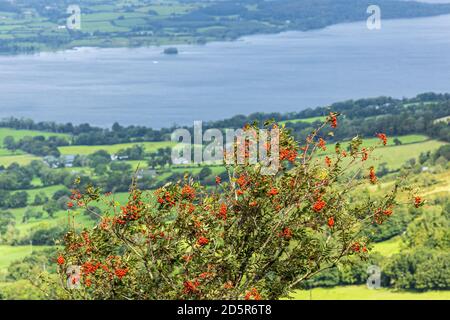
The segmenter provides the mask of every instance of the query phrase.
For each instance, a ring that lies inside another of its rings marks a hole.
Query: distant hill
[[[107,0],[100,2],[88,0],[77,1],[80,7],[80,29],[73,29],[66,26],[66,22],[70,15],[66,10],[73,1],[23,0],[10,1],[0,0],[0,53],[29,53],[46,50],[54,50],[85,46],[112,47],[177,44],[182,43],[203,43],[215,40],[232,40],[245,35],[261,33],[275,33],[290,30],[308,30],[320,28],[339,23],[366,20],[369,16],[367,9],[371,4],[380,6],[382,19],[410,18],[450,14],[450,4],[431,4],[408,1],[388,0],[281,0],[274,1],[258,0],[207,1],[201,0],[178,0],[167,2],[150,3],[144,0],[136,0],[132,2]]]

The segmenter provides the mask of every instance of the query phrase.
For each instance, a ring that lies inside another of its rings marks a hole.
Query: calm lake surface
[[[15,56],[0,57],[0,118],[11,116],[29,118],[40,121],[47,120],[60,122],[89,123],[101,126],[109,126],[116,121],[122,124],[139,124],[157,128],[174,124],[191,124],[195,120],[211,120],[255,112],[296,111],[343,100],[387,95],[397,97],[409,97],[427,91],[450,92],[450,15],[430,18],[383,21],[381,30],[369,31],[364,22],[338,25],[321,30],[306,32],[291,32],[275,35],[249,36],[234,42],[216,42],[201,46],[179,46],[180,54],[176,56],[162,55],[162,48],[116,49],[100,49],[90,48],[29,56]]]

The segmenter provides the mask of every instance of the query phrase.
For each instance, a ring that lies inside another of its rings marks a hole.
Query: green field
[[[10,150],[4,148],[0,148],[0,157],[7,156],[20,155],[25,154],[22,151],[18,150],[14,152]]]
[[[66,188],[62,185],[53,185],[55,186],[43,187],[38,188],[23,190],[27,192],[29,197],[28,199],[30,204],[34,201],[35,196],[39,193],[44,192],[49,198],[57,191],[61,189]]]
[[[66,155],[88,155],[100,150],[104,150],[111,154],[114,154],[123,149],[129,148],[135,145],[142,145],[147,152],[156,152],[160,148],[172,147],[175,143],[168,141],[162,141],[160,142],[145,142],[129,143],[110,145],[85,146],[68,146],[59,148],[61,154]]]
[[[30,254],[31,254],[32,250],[35,251],[43,250],[52,247],[48,246],[14,246],[0,245],[0,271],[2,271],[8,267],[10,263],[21,259]]]
[[[44,298],[42,292],[38,291],[35,286],[32,285],[30,281],[26,280],[21,280],[13,282],[0,282],[0,290],[5,300],[38,300]]]
[[[397,291],[386,289],[370,290],[363,286],[347,286],[349,287],[326,288],[320,288],[309,291],[296,291],[291,297],[295,299],[307,300],[311,298],[316,300],[325,299],[371,299],[375,300],[414,299],[450,299],[449,291],[436,291],[421,293]],[[388,146],[381,146],[379,138],[364,139],[364,147],[380,146],[374,151],[371,162],[377,165],[385,161],[390,169],[400,168],[408,159],[416,158],[423,152],[434,150],[445,143],[430,139],[423,135],[408,135],[397,137],[403,143],[397,146],[393,141],[395,137],[389,137]],[[74,146],[60,147],[61,154],[72,154],[89,155],[101,149],[113,154],[120,150],[131,147],[136,144],[143,145],[147,152],[155,152],[160,148],[170,147],[175,144],[168,141],[156,142],[130,143],[111,145],[83,146]],[[7,210],[13,213],[16,219],[16,226],[21,236],[38,229],[67,224],[67,211],[60,211],[56,213],[54,218],[49,218],[45,212],[41,219],[31,219],[25,223],[21,222],[27,208],[20,208]],[[2,245],[0,249],[0,274],[5,271],[10,263],[24,257],[30,253],[31,246],[21,246],[17,247]],[[388,257],[401,251],[402,243],[400,235],[389,240],[374,244],[372,252]],[[430,196],[431,194],[448,193],[450,170],[434,175],[434,183],[425,190],[424,195]],[[199,173],[204,166],[178,166],[164,168],[157,171],[156,181],[163,182],[174,173],[181,173],[188,172],[195,175]],[[22,165],[41,158],[18,152],[12,156],[7,149],[0,149],[0,164],[8,165],[13,162],[17,162]],[[33,183],[37,188],[26,190],[29,195],[29,204],[33,201],[36,194],[43,191],[50,197],[63,186],[38,187],[42,184],[38,178]],[[92,227],[95,222],[83,214],[83,210],[74,210],[75,222],[76,227]],[[2,130],[3,137],[12,134],[17,138],[25,136],[48,135],[52,134],[34,131],[10,130]],[[128,193],[117,193],[113,196],[118,205],[122,205],[127,201]],[[386,181],[378,186],[368,186],[367,188],[375,192],[379,192],[393,182]],[[141,168],[147,167],[146,160],[140,161],[128,161],[135,169],[139,163]],[[210,166],[213,175],[218,175],[225,169],[221,166]],[[92,174],[89,168],[73,168],[69,169],[53,169],[56,170],[72,170]],[[320,152],[319,155],[332,154],[334,149],[330,143],[326,152]],[[34,247],[34,250],[41,250],[50,247]],[[42,210],[42,206],[36,206],[35,210]],[[104,209],[105,205],[97,204],[100,208]],[[6,285],[0,281],[0,288]],[[317,119],[309,118],[310,123]],[[347,147],[345,142],[342,147]]]
[[[432,141],[427,136],[418,134],[410,134],[412,135],[396,136],[388,137],[386,146],[382,145],[381,140],[375,137],[362,137],[363,142],[362,147],[370,148],[371,147],[378,147],[382,149],[392,147],[399,147],[408,145],[413,144],[423,143],[428,141]],[[341,148],[347,148],[351,141],[341,142]],[[397,138],[401,143],[400,145],[396,145],[394,141]],[[333,150],[328,150],[328,153],[335,151]]]
[[[7,128],[0,128],[0,147],[3,147],[3,142],[5,137],[10,136],[12,136],[15,140],[19,140],[25,137],[28,137],[43,136],[47,138],[51,136],[65,137],[65,138],[69,139],[70,137],[69,135],[65,134],[54,133],[48,132],[29,130],[18,130]]]
[[[424,135],[412,134],[410,135],[388,137],[387,143],[386,147],[395,146],[396,146],[394,140],[397,139],[401,142],[401,145],[405,145],[415,143],[424,142],[430,139]],[[363,146],[367,147],[371,147],[376,145],[380,145],[380,139],[378,138],[364,138],[364,141]]]
[[[429,291],[421,293],[417,292],[401,291],[396,291],[384,288],[376,289],[369,289],[363,285],[358,286],[350,286],[331,288],[316,288],[312,290],[299,290],[294,292],[291,296],[292,299],[299,300],[450,300],[450,291]]]
[[[378,138],[371,138],[363,139],[363,147],[377,147],[371,155],[367,163],[369,165],[373,165],[376,167],[383,163],[386,163],[389,169],[398,169],[404,165],[409,160],[413,158],[417,159],[421,153],[425,153],[429,151],[433,151],[446,144],[445,142],[434,140],[429,140],[425,135],[404,135],[406,136],[388,137],[388,142],[386,146],[383,146]],[[319,151],[318,155],[322,156],[335,154],[334,149],[334,145],[330,145],[326,151]],[[350,142],[341,143],[341,148],[346,149]],[[396,138],[401,141],[402,145],[395,145],[394,140]]]
[[[325,121],[327,117],[325,116],[319,116],[317,117],[313,117],[301,119],[293,119],[284,121],[280,121],[279,124],[296,123],[302,122],[309,123],[319,122],[323,122]]]
[[[14,155],[0,156],[0,166],[2,165],[4,166],[8,166],[13,163],[17,163],[20,165],[26,165],[28,164],[32,161],[42,159],[39,157],[27,154],[22,154],[20,155]]]
[[[392,256],[394,254],[400,253],[401,249],[402,241],[399,235],[388,240],[374,244],[374,246],[372,250],[373,253],[378,253],[386,257]]]
[[[39,219],[32,219],[24,223],[21,221],[24,215],[27,208],[20,208],[16,209],[9,209],[8,211],[12,213],[15,217],[16,221],[16,227],[20,234],[20,236],[24,236],[29,232],[35,230],[57,226],[66,226],[68,221],[68,212],[63,210],[59,211],[55,213],[53,218],[49,218],[47,214],[44,211],[43,217]],[[78,227],[91,227],[94,225],[94,221],[82,213],[85,210],[75,210],[71,212],[71,220],[73,217],[77,228]],[[126,193],[120,194],[120,193],[113,196],[117,201],[121,201],[122,205],[125,202],[127,195]],[[42,211],[42,207],[40,206],[27,207]],[[94,204],[99,207],[103,207],[102,205]],[[1,249],[0,252],[1,255]]]
[[[388,167],[391,169],[397,169],[401,167],[407,161],[413,158],[416,159],[421,153],[425,153],[429,151],[433,151],[437,149],[441,146],[447,144],[444,142],[433,140],[428,141],[420,142],[419,143],[407,144],[399,146],[393,146],[385,147],[378,149],[374,151],[372,156],[372,160],[369,160],[369,163],[374,165],[383,163],[383,162],[387,163]]]
[[[39,14],[42,4],[30,2],[24,5],[20,4],[18,12],[0,12],[0,38],[13,42],[16,47],[9,50],[20,52],[30,47],[37,51],[55,49],[53,45],[42,39],[43,36],[62,41],[56,49],[63,49],[81,46],[112,47],[121,47],[141,45],[160,45],[167,42],[176,43],[182,43],[192,41],[192,36],[179,36],[170,32],[170,28],[160,28],[165,34],[157,36],[153,35],[151,23],[187,13],[198,7],[200,3],[184,3],[173,0],[168,0],[163,2],[153,1],[151,2],[138,0],[116,1],[78,1],[81,11],[81,28],[84,37],[71,37],[65,26],[67,21],[63,16],[57,20],[48,18]],[[67,10],[67,5],[57,3],[51,6],[63,14]],[[144,35],[140,34],[140,30],[144,30]],[[97,35],[100,31],[103,35]]]
[[[440,123],[438,122],[449,123],[450,121],[450,116],[445,116],[447,117],[443,117],[435,120],[434,123]]]
[[[40,159],[41,158],[31,155],[27,154],[19,150],[13,152],[2,147],[4,139],[8,136],[12,136],[16,141],[21,139],[25,137],[43,136],[47,138],[51,136],[66,137],[69,141],[70,136],[65,134],[53,133],[40,131],[28,130],[18,130],[6,128],[0,128],[0,165],[7,166],[13,163],[17,163],[21,165],[28,165],[31,161]]]

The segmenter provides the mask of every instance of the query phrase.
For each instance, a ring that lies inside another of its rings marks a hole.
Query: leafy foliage
[[[362,150],[360,138],[355,138],[349,152],[340,149],[339,143],[334,146],[335,156],[324,161],[316,156],[318,150],[327,148],[322,130],[330,124],[333,129],[337,126],[337,114],[331,113],[326,122],[308,136],[304,145],[299,148],[298,144],[284,127],[279,128],[269,122],[265,124],[280,130],[280,162],[277,175],[261,175],[261,164],[241,164],[227,165],[229,183],[217,179],[218,187],[211,192],[189,178],[164,186],[153,193],[140,191],[134,183],[126,205],[120,206],[97,189],[90,187],[83,194],[75,189],[70,206],[73,210],[84,208],[94,202],[100,202],[107,206],[102,220],[95,229],[79,232],[73,228],[65,237],[65,247],[57,259],[61,280],[66,284],[66,268],[72,265],[81,265],[81,282],[81,290],[66,290],[65,298],[90,299],[274,299],[288,295],[291,290],[323,270],[339,265],[347,265],[357,257],[367,259],[369,238],[363,232],[367,225],[387,220],[393,207],[397,205],[396,197],[401,188],[397,185],[381,198],[353,198],[349,195],[358,185],[376,181],[364,164],[372,148]],[[236,145],[235,151],[248,151],[248,144]],[[250,133],[257,129],[256,125],[244,127]]]

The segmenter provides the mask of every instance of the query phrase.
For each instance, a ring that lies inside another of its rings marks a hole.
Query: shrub
[[[59,239],[67,232],[67,228],[60,226],[53,227],[41,229],[38,229],[31,232],[32,233],[20,241],[21,245],[29,244],[31,241],[33,245],[56,245]]]
[[[280,162],[277,175],[261,175],[262,164],[250,164],[248,160],[243,164],[226,165],[229,182],[218,182],[218,187],[211,191],[189,178],[169,184],[153,192],[142,192],[133,183],[127,203],[121,206],[107,195],[102,195],[98,189],[89,187],[74,198],[81,199],[71,210],[98,202],[105,204],[108,212],[95,229],[79,231],[73,228],[64,238],[65,247],[57,259],[61,281],[66,284],[66,268],[71,265],[81,265],[81,290],[67,290],[63,298],[86,299],[276,299],[286,295],[293,289],[323,270],[349,263],[350,256],[367,259],[369,238],[363,232],[368,225],[387,220],[396,204],[396,195],[400,191],[399,184],[381,198],[351,196],[356,187],[368,182],[377,184],[374,168],[366,168],[365,161],[373,149],[361,149],[362,141],[357,137],[353,139],[349,151],[341,150],[339,143],[328,148],[321,129],[329,125],[337,127],[337,114],[331,113],[326,122],[310,134],[301,148],[287,130],[272,123],[264,124],[280,131],[279,140]],[[317,151],[332,147],[335,155],[324,158],[317,155]],[[257,136],[256,125],[244,127],[246,132]],[[235,151],[249,151],[248,142],[235,147]],[[264,144],[270,153],[276,152],[268,144]],[[418,196],[415,205],[420,206],[423,202]]]
[[[450,289],[450,265],[449,267],[450,255],[446,252],[440,252],[423,248],[419,249],[411,252],[402,253],[394,256],[385,268],[384,272],[385,280],[389,285],[399,289],[422,290]]]

